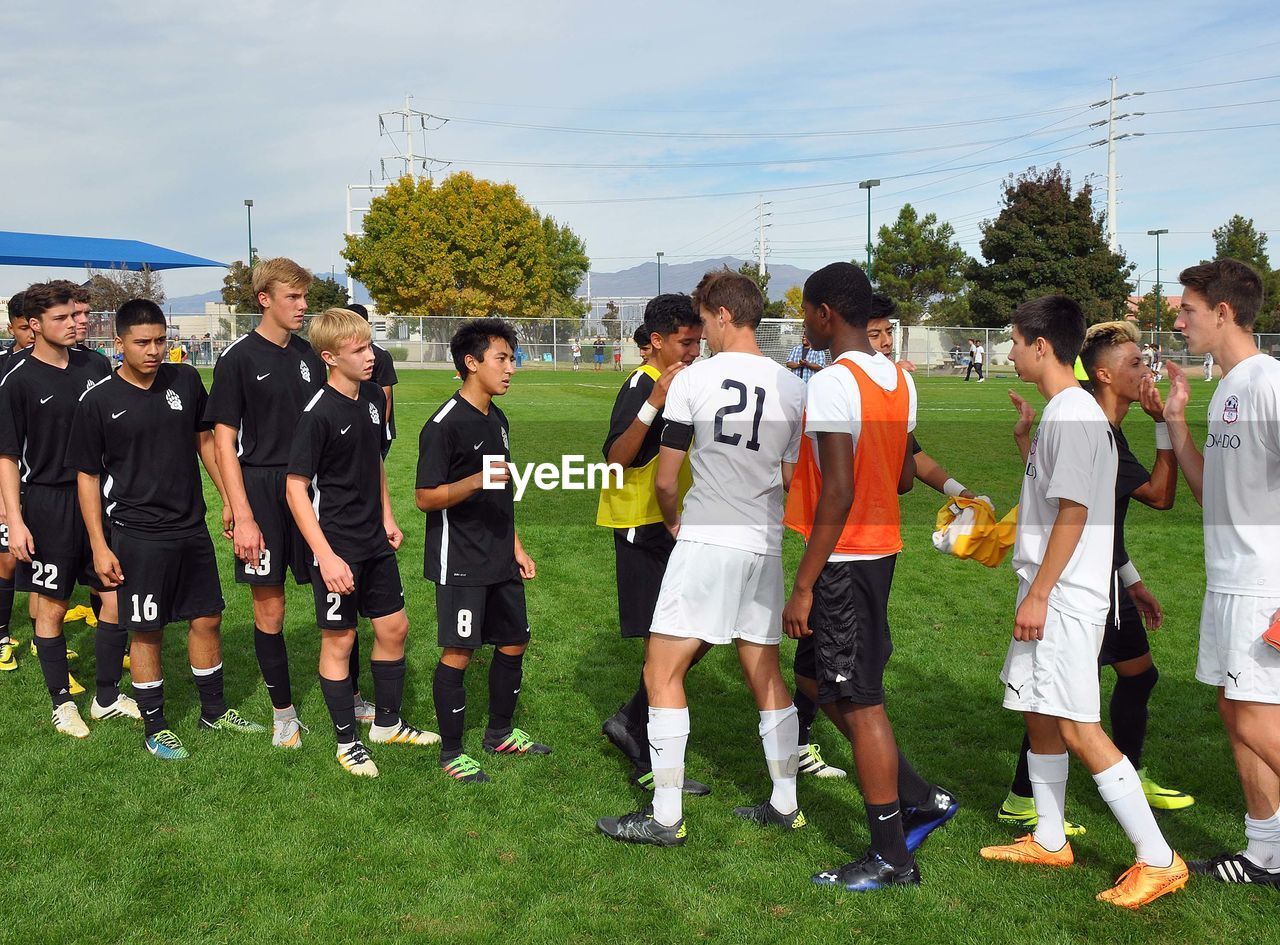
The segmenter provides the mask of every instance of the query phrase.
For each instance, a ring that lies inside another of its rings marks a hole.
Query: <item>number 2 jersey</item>
[[[723,351],[706,360],[696,362],[677,374],[669,389],[664,410],[664,445],[679,445],[682,431],[692,430],[691,468],[694,483],[685,497],[678,540],[725,546],[757,554],[781,555],[784,493],[780,463],[798,461],[806,384],[781,365],[762,355]]]

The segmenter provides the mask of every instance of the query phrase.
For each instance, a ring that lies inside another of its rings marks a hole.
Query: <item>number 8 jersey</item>
[[[738,352],[722,352],[683,369],[673,380],[666,399],[664,443],[673,446],[679,439],[679,428],[692,429],[691,467],[694,483],[685,498],[678,539],[729,547],[758,554],[781,555],[784,492],[780,464],[797,462],[806,384],[780,364],[764,356]]]

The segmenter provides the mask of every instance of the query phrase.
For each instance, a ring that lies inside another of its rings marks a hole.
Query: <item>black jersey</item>
[[[382,451],[386,436],[384,396],[380,387],[372,382],[363,382],[355,399],[349,398],[327,384],[306,405],[298,422],[289,457],[288,473],[311,479],[313,503],[321,528],[333,551],[349,563],[364,561],[386,553],[389,547],[383,523],[381,496]]]
[[[499,584],[519,576],[514,557],[514,486],[509,482],[504,489],[483,489],[449,509],[427,512],[424,577],[439,584],[474,586]],[[503,412],[492,402],[487,414],[481,413],[458,393],[440,407],[421,429],[416,488],[431,488],[461,480],[482,471],[485,455],[499,456],[510,462],[509,425]]]
[[[72,349],[81,351],[88,355],[91,360],[99,361],[106,367],[109,372],[114,372],[114,365],[112,360],[95,349],[86,346],[82,344],[75,344]]]
[[[603,453],[607,462],[610,449],[618,438],[624,434],[634,421],[654,389],[655,381],[644,368],[637,368],[630,376],[617,395],[611,416],[609,429],[603,447]],[[645,435],[639,450],[629,465],[638,468],[647,466],[660,452],[663,410],[659,410]]]
[[[9,371],[0,382],[0,454],[18,458],[22,483],[55,486],[75,485],[77,471],[66,464],[65,457],[73,419],[80,396],[111,375],[110,367],[76,348],[68,348],[68,367],[55,367],[30,354],[17,354],[10,362]]]
[[[381,388],[387,388],[394,387],[398,382],[398,376],[394,364],[394,359],[388,351],[375,343],[372,347],[375,357],[374,367],[371,380]],[[394,439],[396,435],[395,413],[392,409],[388,425],[388,439]]]
[[[324,363],[307,342],[293,334],[283,348],[254,331],[239,338],[223,351],[216,364],[205,417],[212,424],[225,424],[238,429],[237,453],[243,466],[284,466],[288,463],[292,438],[303,408],[326,382]]]
[[[30,355],[33,345],[28,345],[21,349],[17,349],[10,347],[0,354],[0,380],[20,361],[23,360]]]
[[[198,371],[189,365],[162,362],[149,388],[142,389],[116,375],[84,394],[77,407],[65,456],[67,467],[100,477],[104,515],[116,527],[132,537],[151,539],[187,538],[205,531],[205,506],[198,462],[197,433],[212,426],[203,419],[208,395]]]
[[[1114,520],[1114,539],[1113,568],[1118,569],[1129,560],[1125,546],[1124,535],[1125,520],[1132,493],[1151,480],[1148,471],[1133,454],[1120,427],[1112,425],[1111,429],[1117,451],[1118,463],[1116,485],[1116,496]]]

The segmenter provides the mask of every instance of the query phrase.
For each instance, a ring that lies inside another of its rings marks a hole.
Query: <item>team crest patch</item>
[[[1225,402],[1222,419],[1226,424],[1234,424],[1239,418],[1239,401],[1237,395],[1230,395]]]
[[[381,421],[379,412],[374,404],[370,403],[369,406],[369,412],[371,420],[375,424],[380,424]]]
[[[304,381],[310,383],[311,379],[311,374],[308,365],[304,362],[300,362],[299,365],[300,369],[300,373]]]
[[[502,440],[504,445],[504,449],[508,452],[510,451],[509,443],[509,439],[507,430],[505,428],[501,430]]]
[[[177,411],[181,411],[183,407],[180,397],[173,389],[167,389],[165,393],[166,402],[171,409]]]

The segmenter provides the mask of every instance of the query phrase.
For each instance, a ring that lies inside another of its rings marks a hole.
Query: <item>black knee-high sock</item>
[[[1110,703],[1110,718],[1114,743],[1136,768],[1142,768],[1142,757],[1148,721],[1148,702],[1159,677],[1158,669],[1153,666],[1135,676],[1118,676]]]
[[[642,667],[638,688],[627,703],[622,706],[619,712],[623,717],[627,729],[634,735],[638,737],[645,736],[647,731],[649,702],[647,691],[644,680]]]
[[[489,722],[486,733],[500,738],[510,734],[522,681],[522,668],[523,654],[512,656],[495,649],[489,673]]]
[[[69,672],[65,637],[61,635],[53,638],[35,637],[34,639],[41,668],[54,708],[66,702],[72,701],[69,691]]]
[[[360,661],[359,650],[359,634],[358,628],[353,639],[353,643],[349,659],[349,677],[351,681],[353,694],[360,692],[359,685]]]
[[[256,627],[254,633],[255,651],[264,681],[268,688],[270,698],[275,709],[287,709],[293,702],[289,674],[288,657],[283,633],[269,634]]]
[[[433,700],[442,741],[441,750],[441,762],[447,762],[462,753],[462,741],[465,724],[465,670],[453,668],[441,662],[436,667],[433,682]]]
[[[818,710],[818,705],[797,687],[793,699],[798,715],[799,728],[798,743],[803,746],[810,743],[811,732]]]
[[[136,698],[144,723],[144,731],[147,736],[152,736],[169,727],[164,712],[164,701],[163,678],[154,682],[140,683],[135,681],[133,687]]]
[[[915,808],[922,807],[930,802],[933,786],[922,778],[899,750],[898,757],[898,783],[899,801],[902,806]]]
[[[89,601],[95,620],[101,621],[100,615],[102,607],[102,600],[100,595],[91,591],[89,595]]]
[[[1030,750],[1030,744],[1029,735],[1025,734],[1023,739],[1013,781],[1010,788],[1011,793],[1023,798],[1029,798],[1033,796],[1028,767],[1028,754]]]
[[[910,856],[906,849],[900,805],[899,802],[881,805],[865,804],[870,834],[871,848],[881,855],[885,861],[894,866],[902,866],[909,862]]]
[[[357,740],[358,732],[356,724],[353,693],[348,679],[334,680],[320,677],[320,686],[334,725],[336,739],[339,746],[351,744]]]
[[[14,596],[14,579],[11,577],[7,579],[0,579],[0,641],[9,637],[9,626],[12,615],[12,611]]]
[[[402,657],[396,660],[371,660],[371,672],[374,688],[375,716],[374,724],[380,726],[389,726],[397,724],[400,720],[407,661]]]
[[[94,637],[96,668],[96,700],[101,707],[109,706],[119,697],[119,687],[123,672],[123,660],[128,641],[128,634],[115,623],[99,621]]]
[[[201,718],[211,723],[222,717],[228,710],[224,692],[224,678],[223,665],[220,661],[215,667],[204,669],[191,668],[201,704]]]

